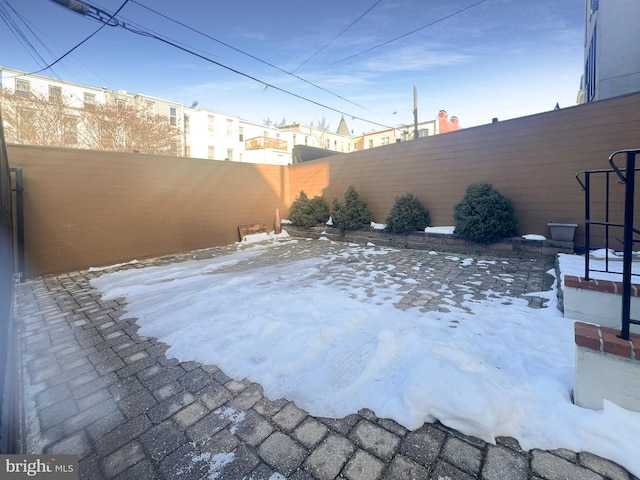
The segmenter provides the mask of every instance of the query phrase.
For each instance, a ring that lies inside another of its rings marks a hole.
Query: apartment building
[[[585,0],[585,26],[584,67],[578,99],[578,103],[585,103],[640,91],[640,30],[637,23],[640,18],[640,2],[636,0]]]
[[[353,150],[353,142],[343,118],[337,132],[298,123],[280,126],[263,125],[247,121],[235,116],[198,106],[196,102],[189,107],[174,101],[137,93],[131,93],[124,90],[113,91],[108,89],[73,83],[40,75],[29,75],[25,72],[0,66],[0,86],[27,97],[32,93],[46,95],[51,102],[60,102],[64,99],[70,107],[69,130],[76,130],[75,134],[80,140],[82,126],[77,119],[81,110],[100,104],[126,105],[133,106],[139,111],[165,117],[169,125],[181,132],[176,138],[175,147],[170,150],[179,156],[216,160],[285,165],[292,163],[293,145],[306,145],[345,153]],[[92,148],[80,141],[73,145],[79,148]]]
[[[404,124],[396,127],[364,133],[364,134],[353,139],[355,150],[360,150],[373,148],[383,146],[394,143],[411,140],[416,137],[416,124]],[[417,128],[417,137],[421,138],[438,134],[445,133],[460,129],[458,118],[454,116],[450,118],[445,110],[440,110],[437,116],[434,120],[430,120],[418,123]]]

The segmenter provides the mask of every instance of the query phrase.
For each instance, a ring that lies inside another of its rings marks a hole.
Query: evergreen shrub
[[[489,183],[475,183],[468,186],[462,200],[454,207],[455,233],[468,240],[480,243],[492,243],[504,238],[517,235],[518,223],[513,204]]]
[[[331,212],[331,216],[334,226],[346,230],[356,230],[370,227],[372,217],[366,205],[360,198],[354,186],[350,185],[344,195],[344,204],[335,199],[333,200]]]
[[[326,223],[329,217],[329,208],[325,200],[321,197],[317,195],[310,199],[304,191],[301,191],[299,195],[292,204],[289,211],[289,219],[293,225],[308,227],[315,226],[321,223]]]
[[[423,206],[419,200],[411,193],[404,194],[406,195],[396,197],[394,204],[385,221],[386,226],[385,230],[394,233],[409,233],[418,230],[424,230],[429,222],[429,212]]]

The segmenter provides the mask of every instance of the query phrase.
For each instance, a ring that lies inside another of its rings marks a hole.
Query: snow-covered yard
[[[575,407],[571,401],[575,352],[572,321],[564,318],[555,306],[555,290],[536,294],[548,298],[547,308],[530,309],[527,299],[480,288],[472,278],[455,285],[444,283],[422,294],[440,299],[444,308],[439,311],[421,311],[417,308],[397,309],[407,286],[417,287],[419,279],[438,274],[425,263],[412,266],[417,277],[393,275],[397,265],[385,260],[393,250],[373,246],[339,245],[326,240],[293,240],[284,236],[257,244],[239,244],[227,255],[158,267],[139,268],[104,274],[91,281],[105,300],[126,297],[126,317],[137,318],[141,335],[153,336],[170,345],[167,355],[219,366],[228,376],[259,382],[270,399],[285,397],[313,415],[339,418],[366,407],[413,430],[436,419],[450,427],[492,443],[497,436],[514,436],[524,449],[567,449],[592,452],[621,464],[635,475],[640,477],[640,462],[635,443],[640,434],[640,415],[607,403],[601,412]],[[305,243],[332,245],[320,254],[292,260],[286,253],[287,246],[304,248]],[[438,254],[461,269],[476,268],[481,260]],[[268,265],[259,266],[258,257],[268,255],[275,244],[282,252]],[[579,268],[579,259],[563,259],[568,268]],[[488,261],[483,274],[497,276]],[[463,293],[463,301],[452,301],[454,291]],[[439,255],[435,252],[423,252],[426,257]],[[510,282],[509,275],[502,275],[502,282]]]

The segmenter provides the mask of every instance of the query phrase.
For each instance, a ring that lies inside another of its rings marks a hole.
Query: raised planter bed
[[[558,253],[573,253],[574,246],[573,242],[561,242],[550,240],[530,240],[517,237],[504,239],[498,242],[486,245],[468,241],[454,234],[416,232],[409,234],[396,234],[374,229],[349,231],[343,231],[337,228],[325,226],[311,227],[299,227],[291,225],[282,226],[293,237],[317,238],[324,237],[337,241],[351,242],[364,245],[372,243],[378,246],[384,246],[430,250],[473,255],[490,255],[515,258],[526,258],[542,256],[554,256]]]

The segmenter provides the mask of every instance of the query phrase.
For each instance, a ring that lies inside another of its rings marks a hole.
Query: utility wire
[[[152,38],[174,47],[234,73],[254,81],[262,85],[266,88],[271,88],[275,90],[305,101],[346,116],[369,123],[387,128],[392,128],[380,123],[347,113],[343,111],[326,105],[272,84],[249,74],[245,73],[209,58],[171,41],[158,36],[152,33],[139,30],[134,30],[124,25],[120,26],[135,34]]]
[[[20,43],[21,43],[35,61],[41,65],[46,65],[47,61],[43,58],[16,22],[12,17],[10,12],[5,7],[5,5],[14,12],[14,14],[24,22],[24,20],[20,17],[12,6],[5,0],[3,3],[0,3],[0,16],[9,29]]]
[[[329,106],[277,86],[224,64],[176,43],[146,30],[136,29],[131,28],[125,23],[119,21],[115,18],[117,14],[129,0],[126,0],[117,12],[106,19],[99,18],[89,15],[92,18],[104,22],[103,27],[107,24],[115,26],[119,26],[135,34],[152,38],[197,57],[239,75],[254,81],[262,85],[266,88],[270,88],[321,107],[349,117],[386,128],[391,128],[393,127],[360,117]],[[96,9],[91,5],[82,1],[82,5]],[[100,30],[99,28],[94,34]]]
[[[220,40],[213,37],[184,23],[174,19],[135,0],[131,0],[131,2],[166,19],[184,27],[209,39],[259,62],[297,79],[347,102],[364,109],[368,110],[367,108],[352,101],[310,81],[294,73],[299,67],[297,67],[292,73],[262,59]],[[383,0],[378,0],[378,3]]]
[[[116,15],[122,10],[129,1],[130,0],[125,0],[124,2],[110,18],[105,21],[100,27],[87,37],[54,61],[43,68],[39,70],[22,75],[25,76],[36,74],[48,69],[59,62],[94,36],[107,25],[116,26],[110,23],[108,23],[115,19]]]
[[[487,0],[481,0],[477,2],[452,13],[430,23],[394,38],[369,48],[365,50],[329,64],[330,66],[346,61],[374,50],[381,47],[389,44],[395,41],[413,34],[426,28],[434,25],[454,16],[459,14],[476,6],[485,2]]]
[[[358,22],[379,4],[383,0],[378,0],[368,9],[348,26],[344,29],[330,41],[319,49],[292,71],[293,73],[299,69],[309,61],[320,53],[338,38]]]

